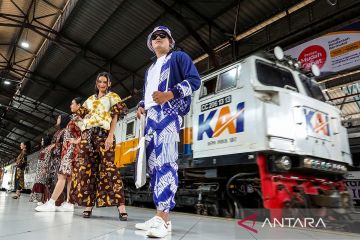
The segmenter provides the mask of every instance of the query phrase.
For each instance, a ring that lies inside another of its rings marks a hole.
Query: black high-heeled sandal
[[[83,218],[90,218],[92,214],[92,209],[93,211],[92,207],[90,211],[83,211]]]
[[[122,221],[127,221],[128,219],[128,214],[126,213],[120,213],[119,211],[119,220]]]

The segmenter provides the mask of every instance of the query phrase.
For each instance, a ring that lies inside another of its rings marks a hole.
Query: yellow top
[[[83,105],[87,110],[88,112],[81,122],[79,122],[78,125],[81,131],[95,127],[100,127],[106,130],[110,130],[110,127],[112,119],[112,113],[111,111],[113,106],[121,102],[120,96],[112,92],[110,92],[105,95],[99,98],[95,95],[90,96],[84,103]]]

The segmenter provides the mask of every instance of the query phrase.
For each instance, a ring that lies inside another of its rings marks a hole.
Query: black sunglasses
[[[167,37],[167,34],[165,33],[156,33],[151,36],[151,40],[155,40],[157,37],[161,37],[159,38],[163,39]]]

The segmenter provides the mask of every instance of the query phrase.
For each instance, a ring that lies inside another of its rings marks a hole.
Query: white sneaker
[[[35,208],[35,211],[42,212],[54,212],[56,211],[56,207],[55,204],[51,204],[48,200],[45,204],[38,206]]]
[[[146,221],[143,223],[139,223],[135,224],[135,227],[136,229],[148,231],[152,226],[154,221],[155,221],[156,216],[150,219],[151,220]]]
[[[146,231],[150,230],[150,228],[154,225],[156,218],[158,218],[160,217],[156,216],[147,221],[143,223],[139,223],[135,224],[135,228],[140,230],[144,230]],[[171,221],[168,221],[167,224],[168,228],[167,226],[168,232],[170,232],[172,231],[172,226]]]
[[[157,218],[153,221],[153,225],[148,232],[145,234],[149,237],[162,238],[168,235],[169,231],[168,230],[168,224],[160,217],[155,217]]]
[[[56,211],[63,212],[74,212],[74,205],[70,203],[66,202],[65,202],[59,207],[57,207]]]
[[[41,202],[37,202],[37,206],[40,206],[44,204]]]

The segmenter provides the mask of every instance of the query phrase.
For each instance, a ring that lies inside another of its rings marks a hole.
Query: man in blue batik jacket
[[[191,98],[192,93],[200,87],[201,81],[198,72],[191,59],[186,53],[179,51],[174,51],[175,42],[169,29],[163,26],[157,26],[149,35],[147,41],[147,45],[150,50],[156,54],[156,60],[145,73],[144,99],[138,104],[137,115],[138,119],[142,114],[146,115],[145,133],[146,143],[146,155],[148,166],[148,172],[151,178],[150,183],[153,194],[153,200],[157,209],[157,213],[155,217],[143,223],[136,224],[136,229],[147,230],[147,235],[151,237],[165,237],[171,230],[171,224],[169,216],[169,212],[175,205],[175,195],[178,185],[178,166],[176,162],[178,158],[178,151],[179,133],[183,118],[190,110]]]

